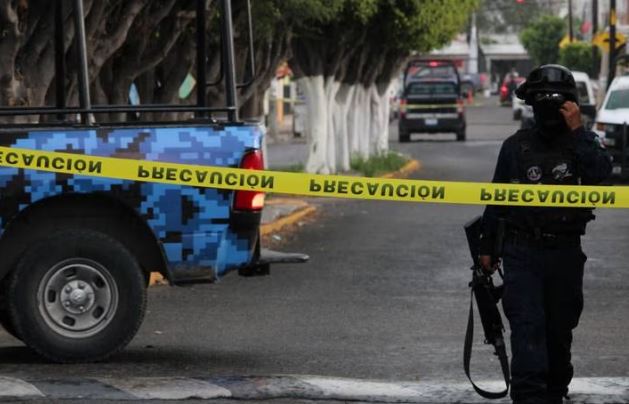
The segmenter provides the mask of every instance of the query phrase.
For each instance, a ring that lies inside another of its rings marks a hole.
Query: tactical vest
[[[518,149],[516,176],[512,181],[523,184],[571,185],[581,185],[581,180],[573,146],[567,136],[547,143],[543,141],[537,129],[519,131],[516,135]],[[511,220],[516,226],[526,231],[559,234],[575,233],[584,234],[586,222],[593,219],[592,209],[582,208],[552,208],[530,207],[532,208],[511,209]]]

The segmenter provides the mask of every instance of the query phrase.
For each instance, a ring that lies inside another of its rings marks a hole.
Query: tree
[[[291,45],[292,53],[290,64],[306,96],[306,103],[308,122],[306,131],[308,140],[309,154],[305,169],[310,172],[329,173],[337,171],[337,163],[341,164],[341,169],[349,169],[349,152],[346,134],[336,136],[334,122],[335,114],[338,128],[343,124],[339,121],[344,111],[338,111],[339,107],[336,99],[347,72],[351,57],[365,44],[367,23],[377,10],[377,0],[319,0],[319,4],[313,11],[310,20],[296,27],[296,33]],[[344,87],[340,96],[345,102],[349,95],[349,89]],[[337,142],[339,136],[344,136],[341,141]]]
[[[424,52],[447,43],[465,24],[478,0],[443,0],[436,2],[417,0],[252,0],[255,51],[253,57],[256,67],[252,81],[249,71],[247,0],[232,0],[237,81],[250,83],[238,88],[243,116],[259,117],[262,94],[268,87],[280,62],[289,58],[291,66],[308,93],[310,156],[307,165],[308,171],[325,173],[349,169],[349,155],[356,153],[366,156],[385,151],[388,146],[388,91],[390,84],[411,52]],[[187,74],[196,75],[195,15],[196,1],[190,0],[84,0],[89,68],[94,103],[127,104],[130,85],[136,84],[142,104],[188,102],[178,98],[178,89]],[[4,28],[0,43],[0,104],[38,106],[55,102],[53,29],[54,2],[43,0],[0,0],[0,22]],[[210,83],[221,76],[221,44],[219,31],[220,1],[206,0],[206,17],[208,24],[206,74]],[[67,1],[64,13],[65,28],[64,41],[67,74],[65,80],[69,103],[76,105],[77,83],[71,3]],[[196,83],[210,106],[224,105],[224,85],[210,86],[206,83]],[[107,120],[125,120],[126,114],[112,114]],[[144,118],[160,118],[158,113]]]
[[[127,104],[130,84],[137,84],[142,104],[191,102],[178,98],[178,89],[188,74],[196,75],[195,67],[196,59],[194,13],[196,2],[191,0],[84,0],[88,61],[93,102],[97,104]],[[54,103],[56,89],[54,83],[54,2],[43,0],[0,0],[0,23],[4,28],[0,43],[0,105],[17,106],[39,106]],[[243,105],[267,88],[278,64],[288,56],[291,28],[286,23],[298,21],[300,8],[307,11],[309,0],[267,0],[253,2],[256,73],[251,85],[240,88],[239,99]],[[240,81],[247,79],[248,53],[248,28],[246,0],[232,0],[237,72]],[[207,76],[211,83],[220,77],[220,62],[219,1],[207,0],[206,7],[208,45]],[[77,98],[76,57],[74,47],[74,28],[71,2],[64,2],[65,50],[67,73],[65,80],[69,104],[76,104]],[[196,83],[205,92],[210,106],[224,105],[224,89],[222,85],[206,88],[205,83]],[[111,120],[125,120],[127,114],[112,114],[107,117],[96,117]]]
[[[600,51],[597,47],[585,42],[575,42],[565,46],[565,47],[560,50],[560,56],[559,63],[567,67],[572,70],[586,72],[591,77],[598,77],[600,68],[601,56]],[[596,55],[593,55],[593,48],[595,49]]]
[[[538,64],[542,64],[557,63],[559,59],[559,43],[564,36],[566,31],[564,19],[549,15],[544,15],[528,26],[522,32],[520,36],[520,40],[534,62]]]
[[[546,0],[525,0],[521,1],[511,0],[482,0],[477,13],[477,25],[480,31],[490,33],[496,33],[519,32],[524,28],[544,14],[556,14],[559,10],[560,2],[550,3]]]
[[[395,2],[387,0],[346,0],[331,2],[329,11],[334,11],[333,15],[324,14],[296,30],[292,44],[293,54],[290,63],[306,93],[308,113],[309,155],[305,170],[311,172],[328,173],[349,168],[349,155],[357,153],[365,157],[386,151],[388,147],[388,90],[393,78],[398,75],[404,62],[413,51],[425,52],[445,44],[464,27],[471,11],[478,3],[474,0],[446,0],[438,2],[428,2],[420,0],[400,0]]]

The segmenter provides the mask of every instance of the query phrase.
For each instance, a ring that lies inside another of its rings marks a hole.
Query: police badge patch
[[[567,163],[560,163],[552,169],[552,173],[554,180],[558,181],[572,176],[572,173],[569,171]]]
[[[531,181],[536,182],[540,180],[542,176],[542,171],[540,167],[538,166],[532,166],[528,168],[527,173],[527,178]]]

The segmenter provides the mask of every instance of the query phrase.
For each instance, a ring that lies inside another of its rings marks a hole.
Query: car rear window
[[[444,77],[455,76],[456,74],[455,68],[451,66],[437,66],[435,67],[421,67],[417,72],[413,74],[413,78],[438,77]]]
[[[606,110],[625,109],[629,108],[629,88],[623,89],[613,90],[610,95],[605,107]]]
[[[434,96],[457,95],[456,86],[452,83],[440,83],[412,83],[408,86],[406,91],[407,95],[417,95]]]

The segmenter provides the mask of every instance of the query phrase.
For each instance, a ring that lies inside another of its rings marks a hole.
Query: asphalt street
[[[57,365],[44,362],[0,329],[0,376],[28,379],[79,377],[100,378],[159,377],[225,377],[243,375],[305,375],[415,382],[462,383],[466,381],[462,368],[462,349],[469,302],[470,261],[462,225],[482,212],[482,207],[361,201],[312,199],[320,207],[317,219],[286,239],[281,249],[309,254],[312,260],[306,265],[275,266],[270,277],[242,278],[232,274],[217,284],[182,288],[156,287],[149,291],[149,310],[140,332],[126,350],[102,364]],[[629,377],[629,298],[629,272],[627,268],[629,236],[629,216],[625,210],[598,210],[583,243],[588,258],[585,276],[585,310],[575,335],[573,363],[578,377]],[[423,168],[413,177],[440,180],[489,181],[501,142],[517,128],[509,110],[490,103],[468,109],[468,142],[456,142],[453,135],[416,135],[409,144],[398,144],[394,124],[391,133],[391,147],[422,161]],[[488,348],[482,346],[477,332],[473,363],[475,378],[500,379],[499,366]],[[270,153],[282,153],[278,146]]]

